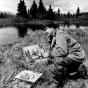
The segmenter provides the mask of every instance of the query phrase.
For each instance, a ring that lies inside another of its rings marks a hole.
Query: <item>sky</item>
[[[65,13],[70,12],[71,13],[75,13],[78,7],[79,7],[81,12],[88,12],[88,0],[42,0],[44,4],[47,9],[49,8],[49,5],[52,5],[53,10],[56,11],[58,10],[58,7],[60,9],[61,13]],[[21,1],[19,0],[0,0],[0,11],[5,11],[15,13],[17,13],[17,9],[18,3]],[[28,10],[29,9],[30,9],[31,6],[33,2],[33,0],[24,0]],[[39,1],[40,0],[35,0],[38,6]]]

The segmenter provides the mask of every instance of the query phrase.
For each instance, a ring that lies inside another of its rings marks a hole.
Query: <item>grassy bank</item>
[[[28,20],[20,17],[17,17],[13,16],[15,17],[3,18],[1,19],[0,17],[0,27],[13,26],[15,26],[17,24],[21,24],[22,23],[27,24],[28,22]]]
[[[40,30],[38,31],[31,31],[31,34],[26,36],[18,41],[19,42],[16,42],[12,44],[4,45],[0,47],[0,88],[4,88],[4,87],[16,74],[25,69],[30,70],[41,72],[45,73],[44,74],[40,81],[38,82],[34,88],[55,88],[53,87],[54,85],[54,81],[53,77],[54,65],[52,64],[47,63],[46,65],[46,63],[42,64],[37,64],[33,67],[29,67],[30,63],[27,62],[23,54],[22,49],[25,46],[41,43],[42,44],[48,44],[48,39],[46,35],[45,36],[44,31]],[[66,31],[72,36],[81,44],[84,49],[86,53],[87,56],[88,54],[88,31],[85,31],[80,29],[70,30],[72,29]],[[86,88],[86,84],[84,83],[87,83],[87,80],[82,79],[78,79],[74,80],[70,79],[65,82],[67,83],[65,83],[63,88]],[[7,88],[9,88],[8,86]]]
[[[50,23],[55,22],[53,23],[58,24],[71,25],[72,24],[80,26],[88,26],[88,21],[87,20],[75,19],[76,18],[67,19],[65,18],[57,20],[46,20],[48,19],[44,20],[35,19],[33,20],[34,19],[30,20],[26,18],[19,17],[13,16],[15,17],[12,17],[0,19],[0,27],[11,26],[21,25],[20,24],[22,25],[26,24],[30,26],[33,26],[37,25],[42,26],[40,25],[44,26]]]

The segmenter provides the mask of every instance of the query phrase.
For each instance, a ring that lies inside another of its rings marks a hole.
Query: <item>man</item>
[[[59,30],[57,26],[53,24],[53,26],[51,23],[49,26],[48,24],[45,28],[45,34],[47,34],[49,38],[52,38],[49,40],[53,42],[50,42],[51,48],[48,55],[49,55],[49,57],[53,58],[54,63],[55,67],[55,69],[58,71],[55,71],[57,76],[55,76],[55,79],[60,82],[61,85],[65,77],[62,75],[63,77],[58,76],[62,74],[67,75],[65,74],[69,75],[73,75],[74,72],[74,74],[77,73],[79,67],[85,60],[86,56],[84,51],[80,44],[74,39],[66,32],[61,30]],[[67,71],[67,73],[64,72]]]

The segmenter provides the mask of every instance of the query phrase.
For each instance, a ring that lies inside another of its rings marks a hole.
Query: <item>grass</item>
[[[67,30],[67,31],[73,38],[77,40],[77,42],[79,42],[85,51],[87,56],[88,54],[88,31],[86,30],[77,29],[73,30],[69,29],[71,30]]]
[[[35,64],[35,66],[31,67],[30,66],[30,65],[25,59],[23,52],[22,53],[22,48],[25,46],[41,43],[42,44],[48,44],[48,40],[47,36],[45,36],[44,32],[41,30],[38,31],[31,31],[31,34],[26,36],[17,42],[13,44],[5,45],[4,44],[1,48],[0,46],[0,88],[4,88],[4,87],[16,74],[25,69],[34,71],[43,72],[43,76],[41,78],[35,85],[33,88],[56,88],[54,87],[55,85],[55,80],[53,79],[54,73],[53,75],[54,70],[54,66],[52,62],[51,64],[47,62],[48,63],[42,63],[44,64],[38,63],[40,64]],[[71,30],[71,29],[66,31],[72,36],[81,44],[84,49],[86,53],[87,56],[88,54],[88,33],[83,30],[79,29]],[[66,82],[64,84],[63,88],[87,88],[86,85],[86,84],[88,80],[82,79],[80,78],[75,80],[71,79],[66,80]],[[8,86],[7,88],[9,88]]]

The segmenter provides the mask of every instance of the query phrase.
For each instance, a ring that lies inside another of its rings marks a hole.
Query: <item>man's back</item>
[[[66,56],[66,54],[68,58],[81,62],[83,62],[85,57],[85,53],[80,44],[74,39],[66,32],[64,31],[58,30],[57,34],[56,32],[56,36],[52,41],[52,42],[51,47],[54,48],[56,49],[55,53],[57,50],[58,53],[56,54],[59,54],[55,56],[60,56],[58,55],[63,56]],[[53,45],[55,46],[53,47],[52,47]],[[55,45],[53,44],[55,43]]]

